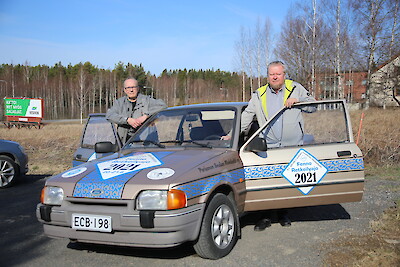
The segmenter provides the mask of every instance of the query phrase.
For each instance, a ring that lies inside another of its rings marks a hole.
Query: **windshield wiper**
[[[143,142],[143,145],[146,145],[146,143],[150,143],[155,145],[161,148],[165,148],[165,145],[164,145],[159,142],[154,141],[150,140],[134,140],[130,142],[132,143]]]
[[[182,143],[191,143],[204,147],[211,148],[209,149],[214,148],[208,143],[206,144],[191,140],[185,140],[183,141],[179,141]]]
[[[179,140],[170,140],[168,141],[162,141],[159,143],[177,143],[181,144],[183,142]]]
[[[171,140],[169,141],[162,141],[159,143],[175,143],[179,144],[186,143],[192,143],[200,146],[210,148],[214,148],[208,143],[206,144],[191,140]]]

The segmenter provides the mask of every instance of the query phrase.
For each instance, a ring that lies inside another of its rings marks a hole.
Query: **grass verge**
[[[370,234],[360,235],[344,235],[333,241],[323,245],[324,251],[329,251],[325,254],[324,261],[324,266],[357,266],[363,267],[388,266],[400,266],[400,198],[395,201],[395,206],[388,209],[377,219],[370,222]],[[383,167],[371,166],[366,165],[366,179],[379,179],[395,181],[400,181],[400,166]],[[385,189],[393,192],[400,190],[400,185]]]
[[[324,266],[361,266],[365,267],[374,266],[400,266],[400,229],[399,225],[400,221],[399,201],[397,205],[385,211],[379,219],[371,222],[370,225],[372,233],[368,235],[346,235],[334,241],[324,245],[324,249],[330,251],[325,255],[324,262]]]
[[[83,125],[79,124],[49,124],[40,129],[33,129],[23,128],[19,129],[15,128],[8,129],[4,127],[0,128],[0,133],[1,139],[12,140],[20,143],[24,147],[29,158],[29,170],[28,174],[53,175],[71,168],[73,155],[79,144],[80,138],[82,131]]]

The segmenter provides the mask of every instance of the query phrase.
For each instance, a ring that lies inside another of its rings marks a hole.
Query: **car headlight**
[[[41,203],[49,205],[61,205],[64,198],[64,193],[62,188],[58,187],[49,186],[45,186],[42,190],[41,197]]]
[[[182,191],[174,189],[168,191],[158,190],[152,190],[142,191],[137,198],[137,210],[168,210],[177,209],[181,208],[186,207],[187,201],[186,194]]]

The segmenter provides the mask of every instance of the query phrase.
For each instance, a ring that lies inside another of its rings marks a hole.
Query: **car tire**
[[[2,155],[0,155],[0,188],[6,188],[12,186],[16,181],[19,175],[19,169],[17,164],[10,157]]]
[[[239,224],[236,209],[230,199],[225,194],[218,193],[211,200],[205,212],[202,223],[198,240],[194,245],[194,248],[196,252],[200,257],[210,259],[218,259],[228,255],[236,243],[238,238],[238,230]]]

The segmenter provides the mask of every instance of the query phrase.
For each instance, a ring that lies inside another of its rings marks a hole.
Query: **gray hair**
[[[285,64],[281,61],[274,61],[270,63],[269,62],[267,69],[268,74],[269,72],[269,68],[272,66],[282,66],[283,68],[283,72],[286,73],[286,68]]]

